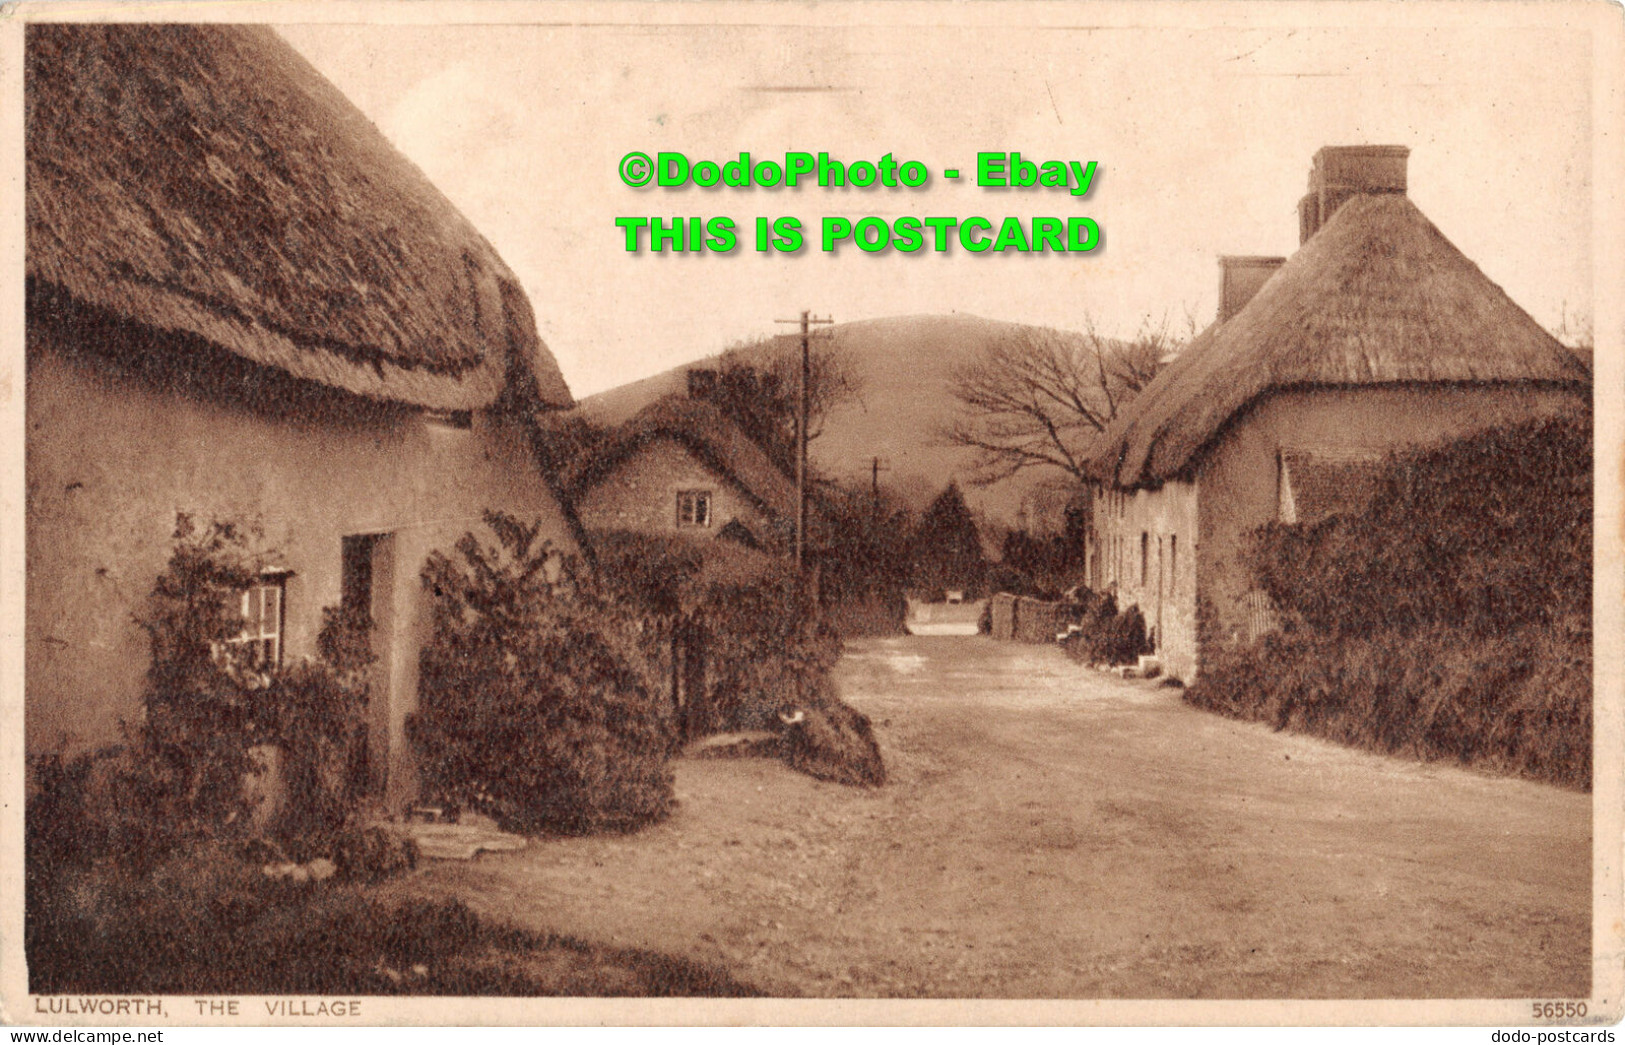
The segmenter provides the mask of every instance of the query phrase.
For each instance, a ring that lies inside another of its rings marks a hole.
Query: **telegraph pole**
[[[801,368],[797,428],[797,516],[795,546],[795,563],[798,571],[804,567],[808,511],[807,487],[808,483],[808,417],[810,410],[810,329],[812,325],[825,325],[833,323],[832,317],[813,318],[809,310],[803,310],[798,320],[775,320],[779,323],[799,323],[801,340]]]
[[[879,473],[883,470],[890,470],[889,466],[883,467],[881,463],[881,457],[873,456],[871,460],[871,479],[872,513],[878,518],[880,511],[880,497],[878,483]]]

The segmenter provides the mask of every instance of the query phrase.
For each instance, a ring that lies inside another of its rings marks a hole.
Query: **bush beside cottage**
[[[424,789],[433,799],[490,816],[512,831],[577,833],[638,827],[666,817],[673,803],[673,775],[667,763],[675,724],[659,689],[657,638],[637,611],[605,595],[594,580],[540,539],[541,527],[489,512],[485,519],[499,543],[486,545],[470,533],[457,543],[458,559],[436,552],[423,569],[423,583],[433,596],[433,634],[421,656],[419,709],[407,720]]]
[[[200,526],[181,516],[172,557],[141,618],[153,645],[144,716],[126,728],[127,743],[71,756],[58,752],[34,760],[26,818],[25,944],[32,993],[157,993],[732,996],[754,992],[717,969],[659,954],[530,933],[485,923],[457,901],[406,899],[374,887],[416,863],[415,846],[382,821],[354,764],[367,704],[365,614],[333,607],[318,643],[322,658],[283,666],[265,663],[240,642],[239,593],[257,577],[263,559],[243,527],[219,523]],[[519,827],[575,831],[635,826],[664,815],[671,805],[671,722],[647,673],[650,632],[638,614],[600,596],[590,580],[563,569],[534,526],[492,515],[501,548],[482,547],[471,534],[461,543],[462,563],[437,555],[424,570],[425,583],[436,591],[435,638],[424,651],[424,709],[412,723],[432,786]]]
[[[1252,561],[1255,575],[1278,609],[1282,629],[1252,645],[1220,649],[1184,698],[1197,706],[1384,752],[1484,766],[1568,786],[1590,788],[1592,770],[1592,651],[1591,606],[1592,477],[1591,418],[1585,415],[1497,429],[1391,458],[1369,512],[1334,516],[1314,526],[1274,524],[1257,533]]]
[[[831,677],[843,645],[812,590],[785,559],[723,542],[696,543],[657,535],[617,532],[598,535],[596,546],[602,582],[619,599],[640,610],[663,640],[664,656],[658,667],[671,680],[664,690],[677,716],[678,740],[687,741],[732,731],[769,731],[779,736],[778,750],[793,767],[820,778],[858,785],[881,785],[886,779],[884,761],[866,716],[842,702]]]

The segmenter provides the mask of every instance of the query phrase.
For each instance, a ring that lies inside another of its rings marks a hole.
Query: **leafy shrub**
[[[252,796],[244,783],[264,770],[255,752],[264,745],[281,749],[286,801],[275,832],[325,856],[337,831],[354,829],[359,787],[345,768],[360,741],[366,697],[365,670],[371,659],[366,616],[329,609],[318,644],[324,660],[279,666],[260,664],[253,646],[229,641],[241,633],[240,592],[259,581],[263,558],[241,526],[216,521],[200,527],[185,513],[177,515],[174,550],[138,620],[150,637],[151,657],[141,721],[124,726],[127,743],[73,756],[57,752],[34,761],[27,817],[29,853],[52,865],[85,864],[111,857],[137,874],[151,868],[174,849],[253,833]]]
[[[1244,649],[1206,643],[1201,677],[1184,695],[1197,706],[1380,751],[1486,766],[1569,786],[1590,787],[1592,771],[1591,598],[1591,441],[1589,418],[1539,421],[1473,435],[1436,448],[1398,455],[1390,462],[1369,513],[1335,517],[1313,526],[1272,524],[1258,533],[1253,560],[1258,581],[1281,608],[1283,631]]]
[[[272,829],[284,839],[325,840],[342,829],[356,812],[367,781],[356,766],[357,751],[364,751],[366,741],[362,716],[367,694],[365,686],[353,684],[324,664],[306,662],[278,672],[266,694],[266,714],[271,734],[285,753],[281,766],[285,794],[284,807]]]
[[[416,867],[420,855],[416,840],[380,826],[359,826],[350,823],[336,834],[329,854],[336,864],[339,878],[373,884],[392,878]]]
[[[602,534],[598,551],[603,576],[619,598],[658,618],[666,635],[687,631],[702,643],[706,673],[705,690],[687,710],[685,726],[689,736],[738,729],[776,728],[777,714],[835,699],[826,683],[843,647],[840,637],[825,621],[820,608],[791,565],[779,557],[713,543],[702,548],[692,542],[630,533]]]
[[[870,637],[893,637],[905,634],[908,608],[906,599],[900,587],[888,592],[877,592],[868,596],[849,596],[838,601],[831,600],[824,603],[823,611],[833,630],[843,638]]]
[[[1413,628],[1441,622],[1483,634],[1528,624],[1547,624],[1575,612],[1589,613],[1592,530],[1590,418],[1541,420],[1489,431],[1432,448],[1398,455],[1390,462],[1366,513],[1336,515],[1314,526],[1273,523],[1257,533],[1251,558],[1257,581],[1286,615],[1327,634],[1361,634],[1384,628]]]
[[[456,544],[460,561],[435,552],[423,570],[423,583],[433,596],[433,635],[421,653],[419,709],[407,722],[427,794],[491,815],[510,829],[574,832],[631,828],[664,818],[672,805],[673,776],[666,762],[673,724],[649,667],[652,639],[636,614],[602,594],[596,584],[538,539],[542,524],[526,525],[504,514],[486,513],[485,520],[499,542],[491,547],[468,533]]]
[[[699,734],[734,729],[774,729],[778,715],[837,702],[827,681],[841,653],[841,638],[827,627],[814,601],[789,567],[778,561],[758,578],[748,581],[722,580],[704,585],[700,595],[710,671],[707,700],[690,718],[690,729]]]
[[[1082,581],[1085,570],[1085,553],[1092,524],[1092,509],[1085,499],[1070,502],[1065,509],[1064,526],[1061,532],[1050,534],[1033,533],[1024,528],[1013,529],[1006,534],[1002,545],[1000,565],[993,569],[989,582],[990,589],[1054,602],[1062,593]]]
[[[816,778],[857,786],[881,786],[887,781],[886,769],[868,717],[840,701],[826,701],[815,707],[801,709],[790,716],[783,733],[784,757],[789,765]]]
[[[809,521],[809,560],[818,575],[821,602],[834,626],[843,636],[903,634],[907,610],[905,594],[910,572],[909,538],[913,525],[910,511],[866,485],[861,487],[819,483],[816,488],[816,504]]]
[[[1437,626],[1414,634],[1385,629],[1367,636],[1333,637],[1307,630],[1267,635],[1254,646],[1216,649],[1204,663],[1200,679],[1185,691],[1184,700],[1202,708],[1385,753],[1483,766],[1571,787],[1591,787],[1592,698],[1588,647],[1556,627],[1530,626],[1499,636],[1462,634],[1457,628]]]
[[[182,843],[198,837],[176,781],[165,773],[163,764],[138,756],[127,746],[110,746],[69,757],[61,750],[31,759],[30,774],[33,787],[25,807],[25,847],[31,887],[37,876],[59,867],[80,865],[111,858],[137,871],[150,867]]]
[[[1118,612],[1115,595],[1078,588],[1075,602],[1069,611],[1076,628],[1062,643],[1063,648],[1072,659],[1091,664],[1132,664],[1141,655],[1153,652],[1144,618],[1137,606],[1132,606],[1126,611]]]
[[[249,645],[229,642],[243,630],[238,595],[259,580],[261,563],[241,526],[215,521],[200,529],[187,514],[180,513],[174,530],[175,548],[163,574],[159,576],[138,623],[149,635],[151,653],[142,721],[127,730],[142,766],[144,789],[179,834],[205,836],[246,820],[249,802],[242,785],[245,777],[259,770],[250,750],[265,739],[256,693],[266,685]]]
[[[691,737],[733,730],[761,729],[785,733],[787,720],[802,711],[804,718],[843,724],[863,717],[839,700],[831,675],[843,642],[791,565],[780,558],[714,542],[701,546],[685,540],[630,533],[609,533],[598,537],[598,557],[604,582],[624,601],[638,606],[652,618],[647,633],[681,652],[682,663],[704,667],[685,682],[681,735]],[[884,779],[884,766],[871,734],[847,730],[842,743],[831,746],[824,761],[827,779],[871,782]],[[816,759],[791,760],[793,766],[809,772]],[[830,768],[836,761],[846,764],[840,771]]]

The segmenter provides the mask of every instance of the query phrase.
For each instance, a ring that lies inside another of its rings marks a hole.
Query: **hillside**
[[[1006,524],[1013,521],[1025,495],[1045,478],[1037,473],[980,489],[965,484],[971,458],[968,450],[936,444],[934,432],[958,408],[947,387],[951,368],[989,342],[1020,333],[1022,325],[956,314],[892,317],[833,325],[826,331],[861,376],[862,399],[836,408],[809,451],[817,468],[842,480],[868,482],[872,458],[881,458],[881,481],[919,510],[952,479],[960,481],[970,507]],[[582,399],[578,409],[586,418],[600,424],[617,424],[660,396],[684,391],[686,369],[716,364],[715,356]],[[794,351],[799,339],[790,336],[781,340],[782,351]]]

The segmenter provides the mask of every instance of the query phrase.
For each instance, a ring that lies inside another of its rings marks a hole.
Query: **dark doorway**
[[[389,638],[392,632],[391,595],[390,584],[393,540],[391,534],[363,534],[343,537],[341,547],[341,607],[348,612],[363,612],[370,623],[371,651],[374,658],[368,681],[367,727],[354,746],[351,767],[351,781],[376,794],[383,788],[390,759],[391,733]]]

